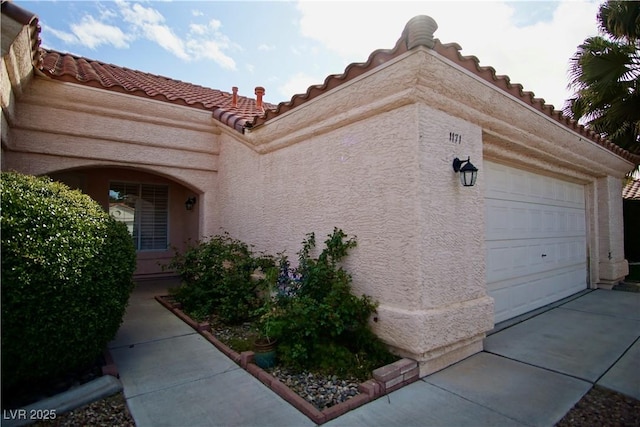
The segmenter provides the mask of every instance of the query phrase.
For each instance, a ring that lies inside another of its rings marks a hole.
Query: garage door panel
[[[557,179],[536,174],[487,162],[485,166],[487,176],[492,182],[487,186],[486,197],[490,199],[520,201],[544,205],[559,206],[584,210],[584,191],[582,185],[563,181]]]
[[[543,207],[527,202],[487,199],[485,204],[486,234],[488,241],[494,240],[540,238],[563,236],[584,236],[584,210],[571,209],[555,206],[547,206]]]
[[[572,238],[559,238],[555,239],[530,239],[526,242],[521,240],[511,240],[486,242],[487,282],[498,281],[541,272],[545,271],[573,266],[586,269],[586,262],[584,256],[584,240]]]
[[[555,270],[493,283],[489,287],[489,291],[495,302],[495,323],[523,314],[581,291],[585,288],[584,275],[581,270],[570,267]]]
[[[586,241],[584,187],[577,184],[485,161],[487,184],[485,201],[486,235],[487,284],[489,293],[495,300],[495,318],[496,322],[516,316],[567,296],[586,288]]]

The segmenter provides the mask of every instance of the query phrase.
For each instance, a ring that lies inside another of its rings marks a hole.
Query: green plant
[[[308,234],[299,253],[299,266],[293,274],[286,274],[290,284],[292,277],[295,285],[280,293],[277,300],[277,308],[273,316],[279,327],[279,357],[283,364],[296,368],[318,369],[340,374],[347,372],[367,377],[373,369],[396,359],[369,328],[368,320],[375,311],[377,305],[367,296],[355,296],[351,291],[351,276],[340,266],[340,262],[356,244],[355,236],[350,238],[336,227],[325,242],[325,247],[317,258],[311,257],[316,244],[314,233]]]
[[[137,261],[132,240],[124,224],[113,219],[91,198],[58,182],[11,172],[2,172],[0,187],[1,200],[2,278],[2,391],[50,379],[93,362],[116,333],[121,323],[130,292],[133,288],[132,276]]]
[[[250,319],[261,303],[259,292],[267,278],[256,275],[261,270],[264,274],[275,267],[273,257],[266,255],[254,255],[247,244],[231,237],[225,233],[191,245],[182,253],[176,251],[175,256],[166,267],[174,270],[181,275],[182,285],[170,292],[184,307],[189,314],[200,320],[215,313],[225,323],[236,324]]]

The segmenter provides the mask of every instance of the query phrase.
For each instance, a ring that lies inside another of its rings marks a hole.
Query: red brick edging
[[[156,300],[195,330],[224,354],[312,420],[315,424],[322,424],[340,416],[351,410],[370,402],[386,394],[418,380],[419,376],[419,370],[417,362],[410,359],[402,359],[373,371],[373,378],[358,385],[359,394],[341,403],[325,409],[321,411],[290,389],[283,383],[253,363],[254,352],[248,351],[237,353],[213,335],[208,322],[198,323],[182,311],[180,304],[169,301],[166,296],[155,296]]]

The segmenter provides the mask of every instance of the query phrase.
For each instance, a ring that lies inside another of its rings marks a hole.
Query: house
[[[421,377],[482,350],[483,337],[495,324],[591,287],[616,283],[629,273],[623,245],[622,181],[640,159],[584,128],[490,67],[481,67],[476,57],[461,56],[459,46],[433,39],[437,24],[427,15],[410,19],[393,49],[373,51],[365,63],[352,63],[342,72],[276,106],[263,102],[264,88],[255,88],[256,99],[194,85],[40,48],[38,18],[14,3],[2,1],[2,169],[51,176],[83,190],[106,208],[125,205],[134,212],[138,258],[137,277],[162,275],[159,265],[173,256],[169,246],[183,247],[183,241],[226,232],[262,250],[295,254],[307,232],[323,236],[337,227],[357,237],[358,245],[345,262],[356,289],[380,302],[374,331],[398,354],[419,361]],[[478,170],[475,186],[462,186],[453,159],[469,160]]]

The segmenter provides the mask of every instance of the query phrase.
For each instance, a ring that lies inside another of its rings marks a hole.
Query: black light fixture
[[[196,202],[196,197],[194,196],[190,197],[189,196],[185,202],[185,204],[186,210],[189,211],[193,210],[193,208]]]
[[[463,186],[467,187],[474,186],[477,178],[477,174],[478,170],[470,161],[470,157],[465,161],[460,159],[456,157],[453,161],[453,169],[456,173],[460,172],[460,181]]]

